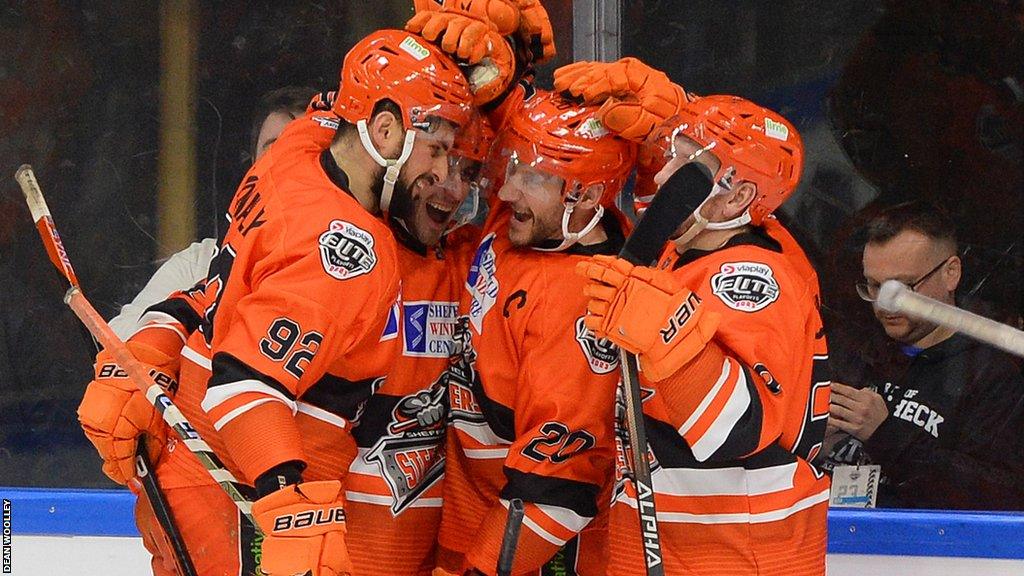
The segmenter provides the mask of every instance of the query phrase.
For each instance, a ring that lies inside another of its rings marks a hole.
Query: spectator
[[[217,238],[206,238],[171,256],[165,261],[130,304],[123,306],[119,314],[108,323],[119,337],[126,340],[139,328],[139,320],[143,312],[150,306],[162,301],[173,291],[189,287],[207,276],[208,266],[217,249]],[[290,121],[303,115],[305,109],[316,92],[313,88],[286,86],[266,93],[261,97],[253,117],[249,150],[253,164],[271,146]]]
[[[943,327],[881,310],[873,305],[874,315],[886,333],[888,354],[866,358],[861,382],[833,382],[827,445],[833,444],[826,467],[840,463],[858,464],[868,461],[881,465],[882,479],[878,491],[879,507],[1021,510],[1024,503],[1024,471],[1021,439],[1024,434],[1024,378],[1010,356]],[[861,298],[874,304],[881,282],[892,279],[900,281],[916,292],[950,305],[956,305],[956,290],[962,274],[954,223],[937,208],[917,200],[885,209],[867,223],[862,261],[864,281],[855,286]]]

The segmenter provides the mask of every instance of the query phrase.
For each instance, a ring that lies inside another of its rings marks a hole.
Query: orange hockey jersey
[[[817,305],[818,287],[809,262],[781,226],[772,220],[769,229],[778,233],[776,239],[760,229],[733,237],[723,248],[708,252],[692,250],[678,256],[671,245],[660,262],[702,299],[703,305],[723,318],[713,341],[698,358],[667,379],[653,384],[641,375],[646,426],[652,458],[652,476],[666,575],[823,575],[825,568],[826,520],[829,479],[809,463],[821,447],[828,411],[830,377],[827,365],[827,349]],[[612,513],[610,575],[645,575],[634,487],[628,482],[620,489]]]
[[[603,220],[610,240],[593,246],[575,246],[562,253],[513,248],[507,236],[507,212],[500,218],[501,205],[496,206],[486,233],[477,250],[466,282],[456,340],[456,356],[447,378],[451,410],[438,565],[453,574],[472,566],[486,574],[495,574],[509,500],[519,498],[526,506],[513,572],[517,575],[546,573],[603,575],[607,556],[607,530],[591,520],[610,503],[615,451],[613,412],[616,385],[619,378],[617,349],[596,337],[582,325],[586,302],[582,292],[583,279],[573,273],[576,263],[591,253],[616,253],[623,243],[622,224],[612,215]]]
[[[358,410],[394,362],[398,340],[385,329],[398,317],[399,275],[396,245],[389,228],[365,210],[347,191],[347,180],[326,149],[337,123],[328,116],[312,116],[293,121],[270,150],[249,171],[228,208],[229,225],[203,290],[210,305],[184,347],[180,386],[175,402],[225,463],[243,482],[252,484],[257,476],[277,464],[293,460],[307,463],[304,480],[343,478],[355,452],[350,430]]]
[[[447,420],[447,389],[444,376],[452,350],[461,288],[480,230],[464,227],[447,236],[443,250],[425,248],[398,232],[399,266],[402,278],[402,311],[384,333],[397,339],[400,355],[383,384],[368,401],[353,432],[358,450],[346,480],[347,546],[357,575],[429,576],[435,564],[435,551],[441,518],[442,488],[445,466],[444,443]]]

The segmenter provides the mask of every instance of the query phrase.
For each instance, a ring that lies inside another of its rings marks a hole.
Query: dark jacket
[[[1024,379],[1019,368],[1009,355],[960,335],[955,336],[914,354],[906,349],[888,362],[875,365],[863,382],[849,382],[854,385],[873,385],[886,401],[891,413],[863,446],[866,459],[881,465],[883,478],[878,495],[878,507],[1024,510]],[[837,445],[832,453],[834,459],[849,461],[858,457],[855,439]]]

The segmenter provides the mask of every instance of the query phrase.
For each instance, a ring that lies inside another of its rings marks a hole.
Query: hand
[[[541,64],[553,58],[556,54],[553,31],[549,17],[539,0],[514,0],[516,5],[520,12],[520,22],[517,32],[517,36],[523,43],[528,53],[527,62],[531,64]]]
[[[719,315],[704,311],[700,298],[683,286],[667,271],[641,266],[635,266],[618,257],[599,255],[577,264],[576,273],[589,279],[583,291],[588,298],[588,314],[583,321],[598,337],[606,338],[630,352],[637,354],[641,369],[648,378],[655,381],[663,380],[680,369],[700,352],[713,336],[719,321]]]
[[[78,418],[85,434],[104,461],[103,472],[115,482],[126,486],[136,475],[135,456],[139,435],[147,434],[146,448],[151,461],[155,464],[166,442],[168,428],[157,411],[149,402],[142,391],[113,359],[112,354],[104,349],[96,356],[95,379],[89,383],[78,409]],[[137,359],[151,368],[150,373],[165,391],[177,388],[176,378],[180,357],[172,357],[149,345],[139,342],[127,342],[128,348]]]
[[[867,441],[881,424],[889,416],[889,409],[881,395],[867,388],[859,389],[834,381],[831,386],[831,399],[828,425],[833,426],[837,429],[850,434],[861,441]]]
[[[474,104],[480,106],[488,103],[504,93],[513,80],[516,72],[515,58],[512,48],[499,32],[486,22],[459,13],[427,11],[416,14],[406,25],[406,30],[422,35],[426,39],[439,45],[442,51],[454,58],[472,65],[466,74],[474,95]]]
[[[256,501],[252,509],[253,517],[265,535],[262,546],[261,569],[269,576],[288,576],[310,573],[314,576],[337,576],[350,575],[353,570],[344,539],[346,531],[343,495],[340,480],[308,482],[287,486]]]
[[[583,99],[586,104],[601,104],[598,117],[608,129],[621,137],[641,144],[659,126],[669,118],[678,114],[689,98],[683,88],[673,82],[662,72],[652,68],[635,58],[627,57],[613,63],[593,62],[577,62],[557,69],[554,74],[555,91],[566,91]]]

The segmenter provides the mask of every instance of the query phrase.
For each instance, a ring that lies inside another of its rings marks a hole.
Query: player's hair
[[[257,152],[256,147],[261,129],[266,118],[277,111],[288,114],[295,118],[302,116],[317,90],[311,87],[290,85],[278,88],[265,93],[260,98],[252,115],[249,147],[250,157],[254,162]]]
[[[912,230],[940,242],[948,243],[956,250],[957,245],[956,226],[947,212],[936,205],[923,200],[913,200],[884,208],[869,221],[864,228],[864,238],[866,243],[875,244],[885,243],[904,231]]]

